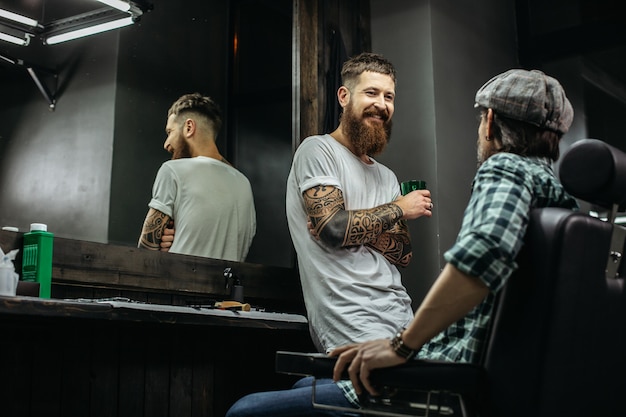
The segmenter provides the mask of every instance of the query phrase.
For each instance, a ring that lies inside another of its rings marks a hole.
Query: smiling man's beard
[[[352,103],[348,103],[341,117],[343,126],[343,131],[352,144],[357,155],[365,155],[374,156],[380,154],[384,149],[390,140],[392,127],[392,123],[386,112],[379,113],[383,118],[384,122],[380,124],[376,123],[372,125],[367,124],[363,119],[366,117],[377,114],[372,110],[365,111],[361,117],[358,117],[353,110]]]

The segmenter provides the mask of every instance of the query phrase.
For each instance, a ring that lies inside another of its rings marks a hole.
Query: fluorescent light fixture
[[[130,25],[134,23],[133,16],[128,16],[120,19],[83,28],[63,33],[51,35],[45,39],[45,43],[49,45],[55,44],[84,37]]]
[[[29,44],[31,34],[20,30],[18,30],[0,23],[0,40],[22,46],[25,46]]]
[[[129,11],[131,7],[130,3],[120,0],[97,0],[102,3],[110,6],[124,12],[128,12]]]
[[[29,37],[21,38],[2,32],[0,32],[0,40],[1,40],[12,43],[17,45],[24,46],[28,45],[29,41]]]
[[[2,9],[0,9],[0,17],[7,19],[33,27],[37,27],[39,23],[35,20],[18,14]]]

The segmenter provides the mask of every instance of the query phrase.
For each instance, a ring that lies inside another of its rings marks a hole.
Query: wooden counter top
[[[202,326],[225,326],[268,329],[295,330],[307,331],[307,319],[302,315],[256,311],[237,311],[223,310],[201,306],[175,306],[137,302],[118,298],[94,300],[48,300],[32,297],[20,297],[0,296],[0,315],[48,318],[71,318],[95,320],[110,320],[148,323],[193,325]]]

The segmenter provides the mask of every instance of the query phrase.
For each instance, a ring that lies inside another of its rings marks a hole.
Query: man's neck
[[[340,124],[338,128],[330,134],[334,139],[344,146],[365,163],[370,164],[371,160],[367,154],[357,154],[352,143],[348,137],[344,133]]]

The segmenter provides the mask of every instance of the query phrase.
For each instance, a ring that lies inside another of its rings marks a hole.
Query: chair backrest
[[[624,289],[624,261],[618,271],[619,275],[606,278],[606,269],[615,225],[583,213],[555,208],[543,208],[532,211],[524,246],[518,258],[519,268],[512,276],[500,295],[485,356],[485,362],[490,388],[490,414],[498,417],[535,416],[616,416],[626,411],[626,293]],[[623,210],[626,206],[626,154],[600,141],[588,139],[574,144],[562,158],[559,172],[562,183],[574,196],[605,208]],[[624,254],[624,239],[617,245]]]

